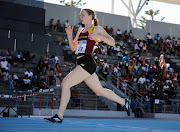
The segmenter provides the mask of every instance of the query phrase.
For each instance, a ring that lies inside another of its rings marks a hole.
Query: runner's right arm
[[[78,38],[80,33],[83,29],[84,28],[79,28],[79,29],[74,40],[73,39],[72,35],[73,33],[73,27],[70,27],[70,26],[64,30],[66,30],[66,33],[68,37],[69,45],[72,51],[76,51],[78,43]]]

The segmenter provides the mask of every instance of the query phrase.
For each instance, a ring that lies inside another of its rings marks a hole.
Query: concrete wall
[[[0,0],[1,1],[10,2],[23,5],[36,7],[40,8],[44,8],[44,2],[43,1],[45,0],[38,0],[40,1],[34,0]]]
[[[66,109],[65,114],[64,112],[64,117],[74,117],[79,118],[79,117],[83,118],[81,117],[88,118],[107,118],[105,119],[110,118],[126,118],[127,116],[127,115],[126,111],[111,111],[95,110],[76,110]],[[52,115],[52,111],[51,109],[47,109],[43,108],[41,110],[41,116],[50,116]],[[34,108],[33,115],[34,116],[39,116],[39,110],[38,108]],[[58,111],[58,109],[55,109],[54,108],[53,113],[57,113]],[[130,114],[132,115],[127,118],[133,118],[134,116],[134,114]]]
[[[180,25],[167,23],[152,21],[148,21],[146,27],[146,29],[133,28],[130,21],[130,18],[128,17],[117,15],[108,14],[108,13],[97,12],[97,16],[99,20],[99,24],[103,27],[104,27],[107,25],[109,28],[113,26],[115,33],[119,27],[123,33],[127,28],[128,32],[132,28],[135,38],[144,39],[145,39],[146,36],[148,32],[151,32],[153,38],[158,32],[164,39],[165,37],[166,39],[167,35],[171,34],[171,36],[180,37]],[[78,24],[79,20],[79,13],[80,9],[72,7],[69,7],[58,5],[46,3],[45,2],[44,7],[46,10],[45,21],[45,25],[48,26],[49,24],[49,20],[52,18],[54,18],[55,22],[59,19],[60,19],[62,24],[64,24],[67,19],[69,20],[70,24],[70,25],[74,26],[74,25]]]
[[[46,3],[45,2],[44,7],[46,11],[45,16],[45,25],[48,26],[49,24],[50,19],[54,18],[54,22],[56,23],[58,19],[60,19],[62,24],[64,24],[66,20],[69,20],[70,24],[70,25],[74,26],[72,25],[77,25],[80,20],[79,19],[79,15],[80,9],[71,7],[69,7],[58,5]]]
[[[178,114],[173,114],[159,113],[155,113],[154,118],[161,119],[173,119],[176,120],[174,119],[178,120],[176,119],[180,120],[180,115]]]

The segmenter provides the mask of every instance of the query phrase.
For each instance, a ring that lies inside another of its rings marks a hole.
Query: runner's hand
[[[65,29],[65,30],[68,37],[68,38],[71,37],[72,37],[73,31],[73,27],[69,26]]]

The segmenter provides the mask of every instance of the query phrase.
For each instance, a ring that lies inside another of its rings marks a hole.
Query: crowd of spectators
[[[117,80],[120,76],[120,88],[126,95],[131,96],[129,89],[127,89],[128,85],[132,87],[132,90],[135,90],[145,98],[147,110],[152,111],[154,99],[165,100],[166,104],[170,104],[171,102],[169,99],[175,98],[177,93],[177,89],[180,84],[180,74],[174,72],[170,65],[165,62],[164,55],[162,54],[158,57],[148,57],[148,50],[147,46],[154,43],[155,39],[152,38],[150,33],[148,33],[146,38],[143,40],[134,39],[133,35],[132,30],[127,34],[126,30],[123,34],[119,28],[116,34],[111,36],[115,38],[115,40],[121,40],[120,44],[116,41],[116,45],[114,47],[108,46],[102,42],[98,45],[94,53],[94,57],[97,63],[97,67],[96,72],[100,73],[105,79],[109,75],[111,75],[114,84],[117,85]],[[103,60],[99,59],[99,54],[105,55],[118,56],[118,61],[114,63],[110,60],[111,61]],[[130,52],[127,45],[130,45],[134,47],[134,51]],[[105,30],[111,35],[109,31],[106,25]],[[140,56],[143,51],[147,56]],[[136,96],[131,98],[134,103]],[[157,40],[160,39],[158,34],[156,37]],[[138,112],[141,116],[143,116],[140,110]],[[164,47],[167,49],[167,46]],[[176,51],[175,53],[177,53],[177,49]],[[159,41],[156,42],[159,43]],[[172,47],[174,46],[169,46]]]
[[[59,59],[57,55],[55,54],[57,53],[53,54],[50,58],[49,53],[48,53],[43,57],[41,57],[38,63],[37,70],[40,76],[40,79],[45,81],[43,82],[46,83],[48,85],[53,85],[60,86],[60,81],[62,80],[62,76],[61,67],[59,64]]]
[[[64,32],[65,30],[64,29],[70,25],[69,20],[65,20],[67,21],[63,24],[65,25],[61,24],[61,20],[60,22],[59,18],[55,24],[53,17],[49,22],[49,26],[50,26],[52,31]]]
[[[50,58],[48,53],[43,57],[41,57],[37,65],[37,68],[31,67],[27,68],[25,72],[23,77],[18,77],[18,74],[13,73],[16,72],[13,68],[20,67],[18,68],[23,68],[27,67],[26,64],[35,64],[37,63],[33,63],[33,59],[37,56],[31,54],[29,51],[23,51],[17,50],[19,51],[12,51],[9,47],[7,51],[1,51],[0,58],[0,82],[9,84],[12,80],[14,88],[15,87],[19,90],[26,91],[30,90],[31,91],[39,91],[39,89],[45,89],[49,88],[50,85],[53,85],[60,86],[60,81],[62,80],[62,76],[61,67],[59,64],[59,59],[55,52]]]
[[[158,47],[155,48],[159,51],[163,51],[165,55],[166,54],[170,55],[179,56],[180,58],[180,36],[179,38],[173,37],[171,39],[171,37],[169,34],[164,40],[158,33],[153,40],[152,38],[153,43]]]
[[[22,63],[20,65],[22,64],[21,68],[22,67],[24,68],[26,63],[31,62],[32,62],[32,60],[36,57],[33,55],[31,55],[31,53],[27,51],[19,51],[21,50],[16,51],[12,51],[9,47],[7,51],[1,51],[0,56],[0,82],[2,82],[9,83],[11,79],[12,80],[15,80],[14,83],[15,85],[16,83],[15,84],[16,80],[18,82],[18,78],[19,79],[16,74],[13,74],[15,73],[10,70],[13,69],[10,67],[14,66],[14,67],[18,65],[20,64],[18,63]],[[12,72],[12,74],[10,73]]]

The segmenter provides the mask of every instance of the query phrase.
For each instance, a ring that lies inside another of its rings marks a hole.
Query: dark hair
[[[97,20],[96,12],[94,10],[87,8],[81,10],[86,10],[88,14],[88,15],[92,15],[92,19],[94,22],[94,26],[95,26],[99,25],[98,18]]]

